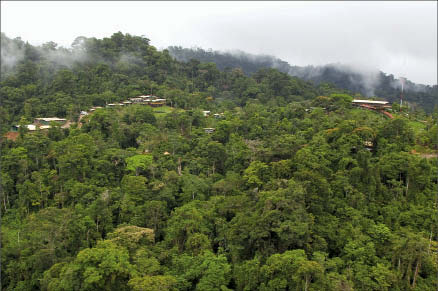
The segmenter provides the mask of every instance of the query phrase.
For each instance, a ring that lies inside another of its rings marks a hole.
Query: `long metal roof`
[[[351,102],[356,103],[361,103],[378,104],[387,104],[390,102],[386,101],[382,101],[370,100],[365,100],[355,99]]]
[[[35,120],[41,120],[49,122],[52,121],[66,121],[66,119],[62,118],[53,117],[51,118],[35,118]]]

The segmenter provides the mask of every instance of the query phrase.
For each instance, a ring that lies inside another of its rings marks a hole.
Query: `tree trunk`
[[[39,185],[39,189],[41,202],[40,209],[43,208],[44,208],[44,202],[42,188],[41,184],[42,184],[40,180]]]
[[[6,200],[6,195],[3,196],[3,201],[5,212],[7,211]]]
[[[409,262],[409,263],[406,270],[406,274],[408,286],[409,286],[411,277],[412,267],[412,262]]]
[[[400,256],[398,259],[398,272],[400,272],[401,263]]]
[[[152,173],[153,178],[155,179],[155,167],[151,166],[150,169]]]
[[[181,176],[182,174],[181,159],[179,156],[178,161],[178,175]]]
[[[419,270],[421,266],[421,260],[420,258],[417,262],[415,271],[413,279],[412,288],[415,288],[416,281],[419,271]]]

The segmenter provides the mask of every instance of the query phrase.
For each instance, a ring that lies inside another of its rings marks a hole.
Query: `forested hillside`
[[[2,137],[14,124],[27,125],[37,117],[65,117],[72,122],[68,129],[53,124],[48,130],[29,131],[21,125],[17,140],[1,139],[1,290],[363,290],[435,290],[438,285],[438,187],[438,113],[406,112],[406,108],[393,107],[393,120],[377,112],[351,107],[352,93],[325,83],[315,85],[274,69],[261,69],[248,76],[240,69],[220,70],[215,64],[196,61],[180,62],[172,58],[167,50],[160,52],[150,44],[148,39],[118,32],[106,39],[78,37],[71,49],[58,48],[53,42],[37,48],[19,39],[10,39],[2,34],[2,67],[0,120]],[[146,105],[133,105],[109,108],[104,105],[149,93],[167,100],[167,106],[154,108]],[[80,112],[93,106],[104,106],[79,118]]]
[[[216,63],[218,68],[222,70],[229,68],[241,68],[249,76],[262,68],[274,68],[289,75],[298,77],[304,80],[311,81],[317,84],[326,83],[330,83],[340,88],[369,97],[377,96],[385,99],[391,102],[399,102],[401,90],[401,85],[400,80],[389,74],[377,70],[362,70],[345,65],[339,64],[331,64],[323,66],[305,66],[303,67],[291,65],[280,59],[270,56],[264,56],[252,55],[244,52],[226,53],[211,50],[206,51],[201,48],[190,49],[174,46],[168,48],[171,55],[177,59],[186,62],[192,59],[197,59],[203,62],[212,62]],[[416,84],[408,80],[404,87],[404,101],[409,102],[412,106],[430,113],[434,107],[438,106],[438,85],[428,86],[420,84]]]

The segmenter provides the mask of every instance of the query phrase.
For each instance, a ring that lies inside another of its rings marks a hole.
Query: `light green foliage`
[[[197,177],[199,176],[192,175],[188,173],[184,173],[182,177],[182,183],[181,187],[182,191],[181,200],[185,202],[188,202],[192,200],[205,200],[207,195],[206,195],[208,190],[208,186],[205,182],[204,179]]]
[[[162,274],[157,276],[151,276],[135,277],[130,280],[128,284],[134,291],[168,291],[179,290],[174,287],[178,284],[177,283],[176,279],[172,276],[167,275],[163,276]]]
[[[234,270],[234,277],[236,278],[237,290],[254,290],[258,288],[260,283],[260,267],[261,263],[260,263],[259,259],[255,258],[252,260],[245,261],[240,264],[236,264]]]
[[[152,108],[144,106],[138,105],[134,105],[130,107],[129,106],[125,114],[122,119],[125,122],[129,125],[133,123],[144,123],[155,124],[156,121]]]
[[[134,155],[134,156],[127,158],[126,161],[127,164],[126,169],[134,173],[138,176],[140,172],[140,171],[144,171],[148,169],[148,167],[152,164],[153,158],[151,155]]]
[[[260,290],[283,290],[294,289],[309,290],[311,284],[317,284],[318,280],[323,280],[323,276],[324,268],[317,262],[308,260],[303,250],[297,249],[298,250],[288,251],[282,254],[275,254],[268,258],[266,265],[261,268],[262,278],[262,283],[260,286]],[[312,280],[315,283],[311,283]]]
[[[133,256],[133,263],[135,270],[139,276],[150,275],[157,275],[161,273],[162,267],[159,262],[153,255],[152,251],[146,248],[141,248],[137,250]]]
[[[144,228],[133,226],[123,226],[118,228],[113,232],[108,235],[108,240],[109,240],[121,246],[127,248],[130,252],[135,251],[139,246],[143,245],[152,244],[155,240],[154,233],[152,229]]]
[[[92,220],[88,217],[75,212],[71,209],[67,209],[45,208],[36,213],[30,214],[24,221],[9,226],[9,228],[2,228],[2,261],[6,258],[14,259],[10,261],[4,274],[6,274],[11,288],[19,288],[18,286],[25,290],[32,290],[39,287],[39,280],[42,276],[43,272],[48,269],[53,265],[60,262],[60,258],[68,256],[69,252],[78,247],[86,247],[94,241],[96,237],[95,226]]]
[[[178,278],[179,283],[178,290],[193,290],[191,289],[202,291],[213,290],[222,291],[231,290],[226,287],[230,279],[231,268],[227,261],[226,257],[223,255],[216,255],[209,251],[207,251],[202,254],[195,257],[192,257],[185,254],[174,259],[173,265],[175,271],[171,272]]]
[[[269,168],[265,163],[258,161],[253,161],[249,166],[244,172],[244,176],[243,177],[246,181],[247,185],[250,187],[261,187],[266,181],[267,176],[268,174]]]
[[[211,213],[210,212],[209,205],[198,201],[194,201],[184,205],[184,206],[177,208],[172,214],[168,222],[167,233],[166,240],[172,243],[173,246],[177,246],[181,252],[187,247],[193,249],[195,242],[195,238],[188,242],[190,237],[196,234],[204,234],[208,235],[211,231],[212,226],[210,220]],[[199,247],[206,245],[204,236],[197,236],[196,240],[200,240]]]
[[[89,135],[84,133],[76,136],[71,136],[55,144],[55,152],[58,165],[57,165],[60,176],[77,179],[83,181],[88,177],[89,177],[94,167],[94,162],[93,164],[94,157],[97,152],[97,148],[92,137]]]
[[[79,252],[75,260],[70,263],[65,265],[61,270],[59,278],[53,280],[58,282],[49,286],[48,290],[57,290],[49,288],[52,286],[59,287],[59,290],[128,290],[127,284],[132,267],[129,261],[129,256],[127,250],[109,241],[100,241],[95,248],[87,249]]]

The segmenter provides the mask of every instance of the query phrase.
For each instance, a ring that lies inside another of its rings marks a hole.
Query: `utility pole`
[[[398,78],[400,79],[401,86],[400,101],[400,108],[402,107],[403,103],[403,96],[404,88],[404,84],[406,80],[406,78],[402,77]]]

